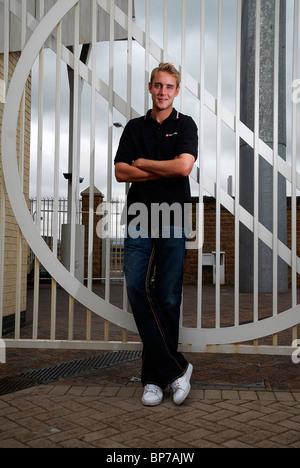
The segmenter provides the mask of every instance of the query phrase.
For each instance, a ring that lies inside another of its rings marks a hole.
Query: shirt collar
[[[180,114],[179,113],[174,107],[172,111],[172,112],[168,118],[164,121],[173,120],[178,120],[180,118]],[[152,109],[150,109],[145,116],[144,120],[154,120],[151,115]]]

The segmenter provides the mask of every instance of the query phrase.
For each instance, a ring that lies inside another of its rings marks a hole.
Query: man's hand
[[[115,173],[117,181],[121,183],[123,182],[130,183],[140,183],[163,178],[173,178],[188,177],[192,171],[195,160],[194,156],[187,154],[183,154],[174,159],[165,161],[158,161],[141,158],[137,159],[131,166],[125,163],[117,163],[115,167]]]
[[[133,165],[129,165],[125,163],[117,163],[115,166],[115,172],[116,180],[120,183],[140,183],[160,179],[161,177],[156,175],[151,172],[145,171],[136,167]]]
[[[137,159],[132,165],[136,169],[150,173],[160,177],[171,178],[185,177],[189,176],[193,168],[195,161],[194,155],[187,154],[183,154],[178,157],[172,160],[162,161],[150,160],[142,158]]]

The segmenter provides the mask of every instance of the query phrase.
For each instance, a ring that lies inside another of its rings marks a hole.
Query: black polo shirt
[[[163,161],[172,160],[184,153],[192,154],[196,160],[198,156],[198,133],[196,124],[191,117],[181,114],[174,109],[169,117],[160,124],[151,116],[151,110],[143,117],[131,120],[124,129],[115,159],[115,163],[126,163],[130,165],[136,160],[140,158]],[[182,205],[191,201],[191,197],[189,177],[183,177],[179,178],[162,178],[157,180],[140,183],[132,183],[128,194],[127,203],[128,208],[135,203],[143,203],[149,210],[152,203],[159,204],[166,203],[171,206],[175,203]]]

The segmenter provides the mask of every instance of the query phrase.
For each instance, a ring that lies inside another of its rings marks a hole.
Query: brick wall
[[[17,249],[19,229],[15,219],[7,196],[6,195],[5,232],[5,248],[4,271],[4,318],[14,315],[16,310],[16,302],[17,254]],[[27,82],[24,102],[25,108],[24,136],[22,133],[23,125],[21,125],[21,121],[23,114],[20,109],[19,122],[17,132],[17,149],[18,159],[20,159],[21,144],[19,143],[24,139],[24,195],[29,204],[29,179],[30,157],[30,133],[31,111],[31,76]],[[21,312],[25,313],[26,309],[27,271],[28,245],[22,238],[22,259],[21,282]],[[9,63],[9,82],[20,57],[20,53],[11,53]],[[1,148],[1,132],[0,135],[0,185],[4,184],[3,183]],[[3,54],[0,54],[0,79],[4,79],[3,58]],[[4,105],[0,103],[0,129],[2,121]]]
[[[94,190],[94,217],[93,224],[94,222],[93,237],[93,278],[101,278],[102,260],[102,240],[98,237],[96,229],[98,223],[100,219],[99,215],[96,214],[98,206],[103,203],[104,196],[96,187]],[[82,223],[85,227],[85,271],[84,275],[86,279],[88,276],[88,254],[89,232],[89,189],[87,189],[81,193],[82,199]]]

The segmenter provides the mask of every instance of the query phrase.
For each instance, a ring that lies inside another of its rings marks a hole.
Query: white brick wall
[[[16,292],[17,264],[16,256],[17,250],[18,226],[13,214],[8,198],[6,197],[5,235],[4,276],[4,316],[15,314],[16,310]],[[24,140],[25,144],[24,185],[24,196],[29,204],[29,177],[30,155],[30,130],[31,108],[31,78],[29,77],[26,87],[25,110],[25,129]],[[27,269],[28,247],[24,239],[22,242],[22,270],[21,293],[21,312],[26,310],[27,288]],[[0,54],[0,127],[1,127],[5,97],[3,61],[3,54]],[[20,55],[19,53],[10,53],[9,70],[9,81],[12,76]],[[0,186],[3,182],[1,154],[1,131],[0,133]],[[20,147],[20,127],[17,130],[17,153],[19,153]]]

